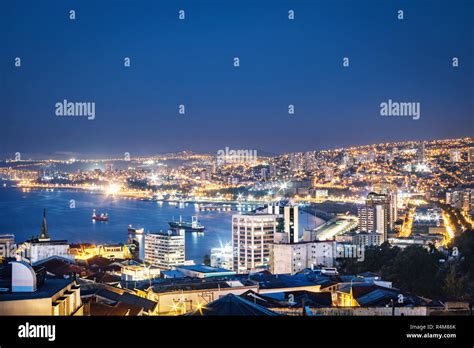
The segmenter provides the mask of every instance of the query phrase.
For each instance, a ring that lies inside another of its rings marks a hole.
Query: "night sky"
[[[474,136],[474,0],[346,1],[313,0],[267,1],[247,0],[153,1],[135,0],[25,1],[17,0],[2,3],[0,11],[0,157],[11,158],[15,152],[21,152],[24,158],[30,156],[121,156],[125,151],[134,156],[186,150],[214,153],[226,147],[272,153],[313,150],[400,140],[421,140]],[[421,102],[421,119],[416,121],[403,117],[385,118],[380,116],[380,103],[388,100]],[[64,100],[96,103],[96,120],[79,117],[59,117],[55,115],[55,104]],[[123,57],[131,57],[131,68],[123,67]],[[405,20],[397,20],[397,9],[404,9]],[[342,67],[342,57],[350,57],[350,67]],[[185,21],[177,19],[180,8],[186,11]],[[186,115],[178,114],[178,104],[185,104]],[[240,68],[233,68],[233,57],[240,57]],[[459,68],[452,68],[452,57],[459,57]],[[295,104],[295,115],[288,115],[288,104]],[[15,57],[22,57],[22,67],[14,67]],[[76,10],[76,21],[69,20],[70,9]],[[295,21],[288,20],[289,9],[295,10]]]

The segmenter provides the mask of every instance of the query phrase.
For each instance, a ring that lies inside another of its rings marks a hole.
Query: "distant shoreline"
[[[158,202],[181,203],[213,204],[244,205],[262,205],[269,202],[267,201],[240,201],[232,200],[210,199],[157,199],[153,198],[153,194],[138,191],[129,193],[125,192],[120,192],[112,194],[108,194],[99,188],[93,189],[82,187],[78,187],[69,185],[49,187],[37,185],[9,185],[11,186],[1,187],[0,188],[10,188],[22,190],[25,189],[35,191],[67,191],[88,192],[106,196],[111,196],[121,198],[128,198],[143,201]]]

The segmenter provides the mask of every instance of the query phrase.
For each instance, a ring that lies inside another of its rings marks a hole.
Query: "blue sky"
[[[356,0],[226,1],[209,0],[191,1],[89,1],[18,1],[4,3],[1,14],[0,95],[1,101],[0,156],[12,157],[15,152],[36,156],[59,154],[118,155],[129,152],[134,156],[187,149],[214,153],[226,146],[239,149],[256,149],[270,153],[312,150],[399,140],[423,140],[474,135],[474,1],[413,0],[409,1]],[[384,118],[380,116],[379,103],[389,100],[421,102],[421,118],[417,122],[407,118]],[[96,103],[96,118],[92,121],[78,117],[56,117],[54,105],[63,99]],[[22,57],[22,68],[14,68],[14,57]],[[123,68],[123,57],[131,57],[131,68]],[[452,68],[451,57],[459,57],[460,67]],[[187,12],[184,22],[177,19],[180,8]],[[296,19],[290,22],[287,17],[289,9],[295,10]],[[342,67],[342,57],[350,57],[350,68]],[[186,115],[178,115],[178,104],[186,105]],[[76,10],[76,21],[68,20],[69,9]],[[233,57],[240,57],[241,67],[233,68]],[[397,19],[397,9],[404,9],[404,21]],[[295,105],[295,115],[288,115],[288,104]]]

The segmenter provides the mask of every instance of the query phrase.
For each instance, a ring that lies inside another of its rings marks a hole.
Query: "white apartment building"
[[[334,241],[315,241],[313,242],[304,242],[289,244],[271,244],[270,263],[270,271],[274,274],[294,274],[306,268],[310,268],[314,266],[334,267],[335,258],[336,242]]]
[[[247,273],[268,267],[270,256],[270,249],[275,237],[277,224],[277,215],[267,214],[256,214],[251,214],[233,215],[232,220],[232,244],[234,260],[233,261],[233,270],[239,273]]]
[[[183,229],[178,231],[171,231],[145,234],[145,262],[158,267],[161,269],[168,270],[175,266],[185,264],[185,233]]]

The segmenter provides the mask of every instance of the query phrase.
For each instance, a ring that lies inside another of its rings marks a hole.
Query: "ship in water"
[[[169,225],[171,229],[183,229],[188,232],[203,232],[205,228],[204,226],[199,223],[196,216],[192,216],[192,220],[191,222],[187,222],[183,221],[181,216],[180,215],[179,221],[173,221],[169,222]]]
[[[96,210],[94,208],[92,215],[92,220],[95,221],[108,221],[109,219],[108,215],[107,213],[103,213],[99,215],[96,214]]]

